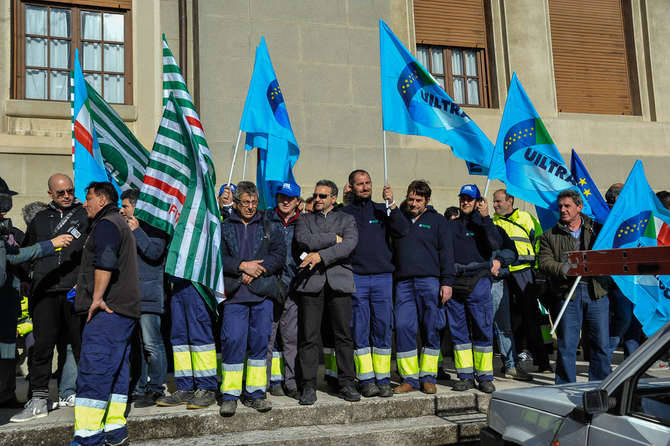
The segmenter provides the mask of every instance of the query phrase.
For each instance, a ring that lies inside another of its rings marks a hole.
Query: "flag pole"
[[[242,130],[240,129],[238,133],[237,139],[234,150],[233,157],[233,158],[230,171],[227,184],[230,185],[232,180],[233,171],[240,141],[241,137]]]
[[[488,194],[488,192],[490,184],[490,178],[487,177],[487,181],[485,186],[484,197],[485,198],[487,198]]]
[[[561,319],[576,289],[582,278],[580,274],[575,280],[559,313],[555,321],[553,321],[553,326],[550,334],[554,334]]]
[[[248,152],[245,147],[244,154],[244,159],[243,166],[242,179],[245,180],[246,180],[246,176],[247,162]]]
[[[388,178],[388,174],[387,153],[386,136],[386,132],[387,131],[383,130],[383,148],[384,170],[384,184],[385,186],[389,184]]]

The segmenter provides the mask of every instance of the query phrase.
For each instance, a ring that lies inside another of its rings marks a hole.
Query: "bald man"
[[[81,326],[80,318],[73,313],[73,306],[66,296],[76,283],[81,256],[89,225],[87,214],[82,205],[74,196],[74,186],[72,180],[65,174],[53,174],[48,181],[48,191],[51,201],[46,209],[38,213],[28,226],[24,246],[51,239],[60,234],[69,234],[73,236],[72,243],[66,248],[57,251],[55,255],[34,261],[31,267],[32,279],[30,301],[33,318],[33,331],[35,339],[32,362],[29,372],[33,398],[22,412],[12,417],[11,422],[22,422],[47,416],[47,411],[52,405],[48,403],[49,383],[53,353],[56,343],[62,341],[64,346],[71,345],[76,360],[78,361],[81,344],[80,330]],[[60,396],[63,405],[69,405],[68,401],[74,402],[74,381]],[[77,377],[67,373],[62,380],[73,380]]]

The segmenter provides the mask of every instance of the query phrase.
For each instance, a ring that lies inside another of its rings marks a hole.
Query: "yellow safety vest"
[[[515,265],[509,267],[509,271],[517,271],[536,266],[536,253],[539,248],[539,237],[542,233],[542,229],[537,219],[527,212],[515,209],[509,217],[505,217],[494,213],[493,222],[502,228],[514,243],[518,254],[518,259]]]

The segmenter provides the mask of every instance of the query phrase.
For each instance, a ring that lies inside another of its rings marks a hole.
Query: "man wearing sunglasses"
[[[35,341],[33,349],[33,357],[29,372],[33,398],[47,400],[49,393],[48,387],[51,371],[53,352],[56,343],[63,339],[65,345],[71,344],[73,353],[78,362],[81,344],[80,329],[81,324],[80,317],[74,314],[72,304],[67,298],[68,293],[76,283],[82,251],[89,225],[87,213],[83,208],[81,202],[74,197],[74,186],[72,180],[64,174],[53,174],[48,181],[48,193],[52,200],[46,209],[38,213],[28,227],[23,246],[27,246],[54,238],[59,235],[68,234],[73,236],[72,243],[51,256],[34,261],[31,267],[32,284],[30,305],[33,321],[33,330]],[[28,421],[44,414],[36,414],[34,410],[27,408],[10,420],[16,422]]]
[[[353,343],[351,330],[352,312],[352,294],[355,290],[351,261],[351,255],[358,244],[358,232],[354,217],[346,213],[333,211],[338,195],[338,187],[331,180],[320,180],[315,187],[313,212],[302,216],[298,219],[294,236],[299,252],[304,252],[295,286],[299,294],[298,313],[299,346],[298,350],[299,364],[302,380],[302,393],[299,401],[301,405],[313,405],[316,401],[316,378],[319,361],[319,341],[323,314],[326,307],[328,316],[324,322],[329,325],[334,340],[338,373],[339,396],[348,401],[360,401],[360,396],[354,384],[355,371],[353,357]]]

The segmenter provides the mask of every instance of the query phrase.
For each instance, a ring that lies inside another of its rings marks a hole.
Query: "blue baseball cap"
[[[481,195],[479,190],[477,186],[473,184],[467,184],[463,186],[462,187],[459,194],[460,195],[466,195],[474,199],[481,199]]]
[[[276,194],[281,194],[292,197],[301,197],[301,190],[300,186],[294,183],[290,182],[284,182],[277,187]]]
[[[234,184],[223,184],[220,188],[218,195],[219,196],[221,196],[223,193],[225,188],[229,186],[231,190],[231,192],[234,192],[236,188],[236,185]]]

